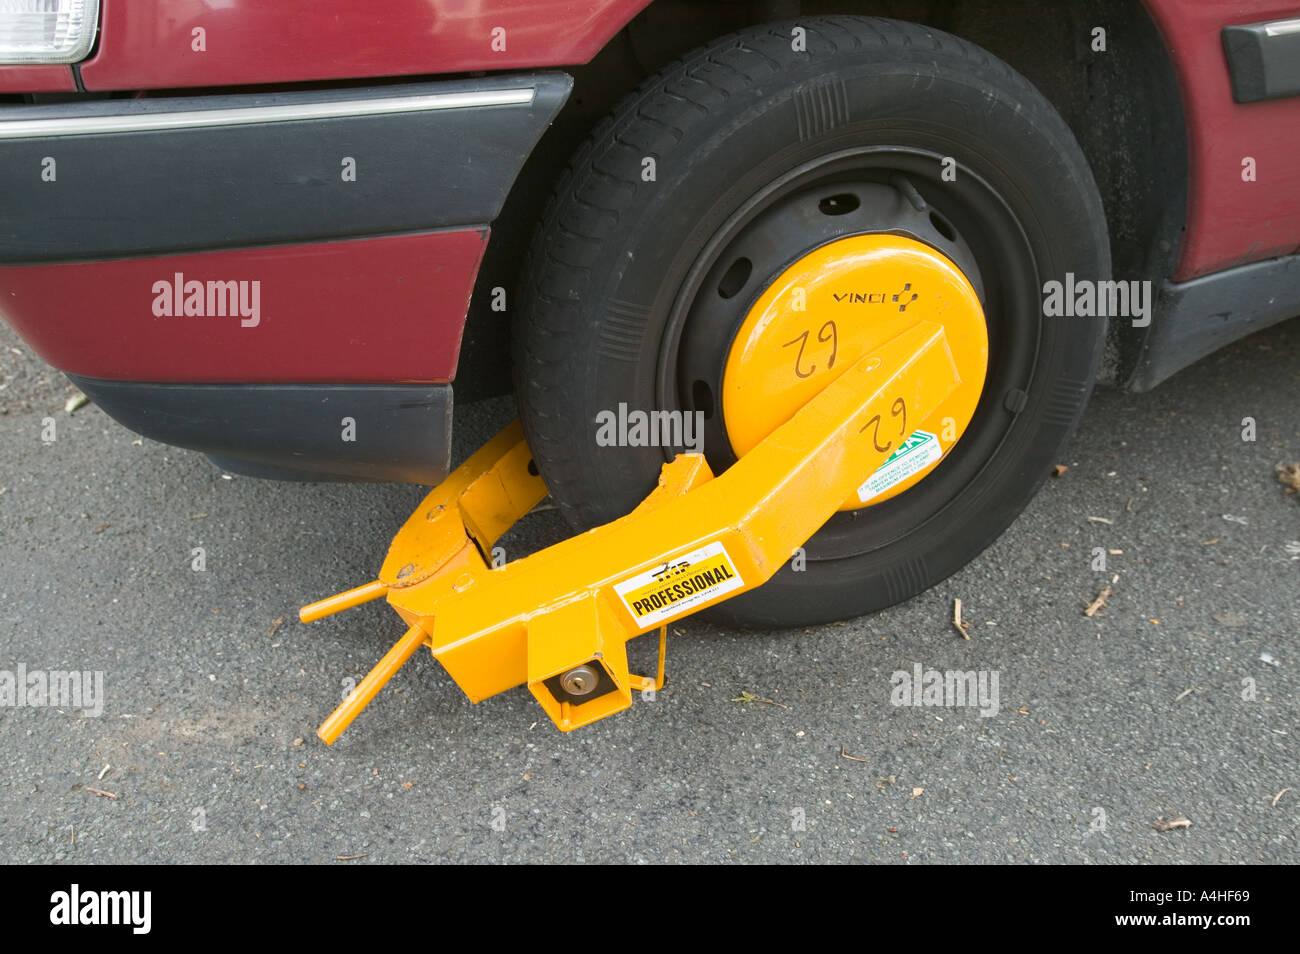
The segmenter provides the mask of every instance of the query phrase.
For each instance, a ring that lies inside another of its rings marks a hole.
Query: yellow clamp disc
[[[880,450],[891,445],[895,453],[871,475],[865,474],[857,492],[840,509],[859,509],[892,498],[922,480],[955,445],[972,418],[982,390],[988,362],[988,336],[982,307],[973,286],[949,258],[926,244],[895,234],[875,234],[841,238],[808,253],[785,270],[764,292],[749,311],[728,353],[722,384],[722,412],[734,454],[740,458],[864,355],[924,319],[943,325],[961,381],[956,390],[923,420],[907,420],[906,407],[873,421],[868,432]]]

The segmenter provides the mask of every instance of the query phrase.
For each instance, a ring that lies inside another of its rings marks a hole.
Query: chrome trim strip
[[[1288,35],[1296,33],[1300,33],[1300,19],[1292,19],[1288,20],[1273,21],[1265,26],[1265,34],[1270,37]]]
[[[482,91],[438,93],[426,95],[270,106],[64,118],[21,120],[0,120],[0,139],[35,138],[124,133],[296,121],[498,106],[531,105],[536,94],[533,87]]]

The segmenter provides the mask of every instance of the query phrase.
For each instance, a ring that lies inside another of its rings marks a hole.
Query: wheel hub
[[[838,238],[805,254],[776,277],[750,307],[726,354],[720,399],[723,421],[733,455],[742,457],[865,354],[876,349],[923,318],[943,324],[962,383],[935,411],[918,420],[908,415],[907,402],[899,399],[889,416],[874,421],[864,433],[882,451],[891,446],[894,454],[839,508],[843,511],[867,508],[901,494],[935,469],[964,433],[976,409],[988,366],[988,333],[979,296],[959,267],[937,249],[903,235],[876,233]]]

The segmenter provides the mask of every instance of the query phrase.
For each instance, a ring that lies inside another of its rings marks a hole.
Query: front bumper
[[[541,73],[339,90],[108,100],[0,109],[0,180],[10,184],[0,208],[0,312],[44,360],[73,376],[110,413],[146,436],[287,473],[436,481],[445,475],[451,381],[455,376],[466,311],[491,228],[522,166],[569,94],[573,81],[563,73]],[[316,411],[341,402],[370,415],[375,430],[402,435],[422,450],[418,462],[377,444],[371,458],[335,439],[315,441]],[[250,400],[279,423],[274,439],[243,416]],[[415,388],[403,398],[378,397],[373,386]]]

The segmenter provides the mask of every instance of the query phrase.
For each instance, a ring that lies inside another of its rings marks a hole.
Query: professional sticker
[[[938,436],[917,429],[899,447],[858,489],[859,502],[865,503],[919,472],[942,458],[943,452]]]
[[[649,627],[679,616],[721,595],[743,587],[743,582],[732,560],[721,542],[713,542],[614,585],[614,589],[639,625]]]

